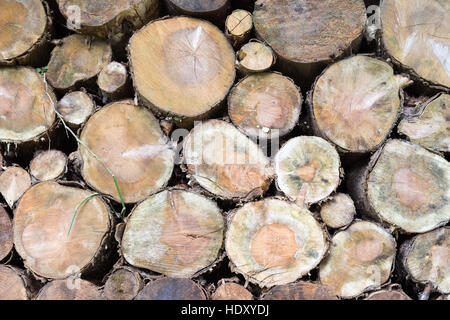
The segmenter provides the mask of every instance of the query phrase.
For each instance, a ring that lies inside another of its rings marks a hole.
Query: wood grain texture
[[[189,279],[175,278],[164,277],[164,278],[149,282],[134,300],[206,300],[207,298],[203,289],[195,282]]]

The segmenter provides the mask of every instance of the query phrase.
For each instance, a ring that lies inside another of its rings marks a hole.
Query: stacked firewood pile
[[[450,292],[450,166],[447,158],[450,150],[450,2],[446,0],[385,0],[379,5],[364,0],[208,0],[0,0],[0,299],[346,299],[448,299]]]

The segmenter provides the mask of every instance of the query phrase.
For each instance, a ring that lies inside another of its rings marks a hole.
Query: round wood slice
[[[43,60],[43,48],[47,39],[47,34],[50,22],[47,18],[47,5],[40,0],[0,0],[0,65],[17,64],[35,64]]]
[[[362,169],[361,173],[350,172],[348,185],[359,211],[378,220],[382,220],[398,228],[407,233],[423,233],[445,224],[450,220],[450,164],[442,157],[430,152],[416,144],[400,140],[389,140],[379,152],[373,156],[368,166]]]
[[[110,39],[116,43],[126,36],[126,28],[130,28],[135,31],[152,19],[158,17],[160,8],[159,0],[117,0],[113,1],[107,0],[56,0],[59,6],[59,10],[67,20],[67,26],[74,31]]]
[[[256,202],[248,203],[236,210],[230,219],[225,244],[227,254],[233,265],[233,270],[242,274],[249,280],[263,287],[285,284],[295,281],[317,266],[327,251],[327,241],[325,233],[319,223],[315,220],[310,211],[286,201],[271,198]]]
[[[363,221],[356,221],[349,228],[334,235],[329,254],[321,264],[319,272],[320,282],[325,285],[335,288],[336,293],[343,298],[352,298],[358,296],[366,291],[377,288],[388,280],[390,276],[396,252],[396,244],[395,240],[391,234],[381,227],[371,222]]]
[[[185,139],[183,147],[184,159],[190,176],[204,188],[215,196],[225,199],[243,199],[248,200],[261,195],[268,189],[273,177],[273,171],[270,165],[270,161],[259,147],[232,125],[226,122],[218,120],[210,120],[196,126]]]
[[[436,290],[442,294],[450,294],[450,266],[449,262],[450,252],[450,227],[443,227],[427,233],[418,235],[409,241],[403,243],[400,249],[401,255],[401,261],[405,270],[415,282],[424,283],[431,283]]]
[[[239,284],[230,282],[231,283],[225,283],[219,286],[216,290],[211,297],[212,300],[253,300],[253,295],[249,291]]]
[[[228,113],[233,123],[240,130],[251,138],[270,139],[278,138],[287,134],[292,131],[299,119],[302,103],[302,96],[299,89],[292,80],[277,73],[258,73],[249,76],[242,80],[232,89],[228,98]]]
[[[0,300],[29,300],[30,294],[28,290],[26,285],[26,281],[24,280],[22,272],[17,269],[13,267],[4,265],[0,265]]]
[[[136,296],[135,300],[206,300],[207,298],[203,289],[195,282],[189,279],[165,277],[151,282]]]
[[[327,139],[339,147],[339,151],[363,153],[375,150],[382,144],[396,123],[402,107],[402,101],[398,91],[411,83],[408,77],[401,75],[395,75],[392,67],[387,63],[377,59],[366,56],[354,56],[331,65],[316,81],[313,88],[312,99],[310,106],[310,112],[313,128],[316,134]]]
[[[288,197],[300,205],[306,204],[307,205],[323,200],[336,190],[340,182],[340,159],[338,153],[332,145],[322,138],[309,136],[300,136],[289,140],[277,153],[274,160],[274,164],[277,186]]]
[[[40,300],[103,300],[100,289],[96,286],[90,282],[85,280],[79,279],[69,279],[63,280],[55,280],[48,283],[41,289],[35,299]]]
[[[328,227],[336,229],[344,227],[349,225],[353,220],[356,213],[356,209],[353,201],[349,195],[341,193],[336,193],[338,194],[333,195],[331,199],[327,200],[322,206],[320,210],[320,215],[322,220]]]
[[[99,256],[104,255],[103,246],[107,244],[112,223],[108,208],[99,197],[93,197],[78,208],[70,233],[68,233],[72,218],[78,205],[93,193],[77,188],[63,186],[55,182],[42,182],[35,185],[26,192],[19,202],[14,213],[14,238],[15,248],[24,261],[25,266],[41,277],[57,279],[63,279],[73,274],[82,273],[93,268]]]
[[[181,190],[172,190],[159,193],[147,199],[138,205],[132,212],[127,222],[122,240],[122,253],[128,263],[134,266],[144,268],[173,277],[190,277],[214,263],[217,259],[223,240],[224,221],[221,212],[216,203],[195,193]]]
[[[8,214],[0,204],[0,261],[8,257],[10,253],[13,248],[13,240],[12,223],[10,218]]]
[[[158,191],[166,185],[172,174],[174,166],[174,152],[170,147],[168,138],[163,133],[156,118],[146,108],[134,105],[132,101],[126,100],[115,102],[104,107],[91,116],[81,132],[80,138],[92,152],[96,154],[103,162],[98,161],[83,145],[78,146],[82,161],[81,173],[87,183],[95,189],[114,198],[115,201],[120,201],[119,195],[112,176],[106,171],[104,166],[108,167],[116,177],[123,199],[127,203],[135,203]]]
[[[323,63],[327,63],[352,49],[356,49],[361,41],[366,19],[365,6],[363,0],[306,0],[302,1],[280,0],[257,0],[253,14],[255,28],[257,36],[273,48],[283,64],[282,68],[292,76],[294,72],[298,77],[303,79],[313,77]]]
[[[128,267],[120,267],[112,272],[112,273],[108,278],[105,284],[103,292],[104,297],[108,300],[133,300],[143,287],[144,283],[142,278],[139,273],[132,269]]]
[[[92,97],[83,91],[75,91],[67,94],[58,102],[57,106],[57,110],[61,115],[66,124],[74,128],[79,128],[83,124],[84,124],[94,111],[95,107],[95,103]]]
[[[338,299],[332,288],[324,285],[318,284],[312,282],[308,282],[300,281],[300,282],[289,284],[284,285],[276,286],[270,289],[267,293],[263,295],[262,300],[338,300]]]
[[[9,67],[0,69],[0,142],[19,144],[33,140],[37,140],[52,128],[55,120],[55,115],[54,108],[56,105],[56,99],[52,90],[43,80],[39,73],[34,69],[23,67]]]
[[[251,41],[243,46],[236,54],[236,67],[241,73],[245,74],[249,74],[257,72],[262,72],[266,71],[272,67],[276,60],[276,57],[270,47],[261,42],[254,40],[256,41]]]
[[[23,194],[27,189],[31,187],[31,178],[27,171],[19,167],[14,166],[12,167],[8,167],[5,171],[1,173],[0,178],[0,192],[10,208],[13,208],[16,202]]]
[[[62,39],[61,44],[55,47],[52,52],[46,75],[48,81],[55,89],[66,90],[73,88],[80,82],[84,82],[96,76],[111,61],[112,55],[112,50],[110,45],[105,41],[87,36],[74,34]]]
[[[413,142],[421,145],[429,149],[440,152],[450,152],[450,95],[446,94],[443,94],[438,97],[425,102],[422,106],[420,106],[416,116],[403,119],[398,126],[398,132],[408,137],[409,140]]]
[[[450,67],[448,57],[450,53],[450,40],[449,36],[450,30],[450,22],[447,15],[450,11],[450,2],[446,0],[384,0],[381,6],[382,34],[382,41],[387,52],[400,66],[410,70],[412,74],[428,82],[440,87],[450,88]]]
[[[231,6],[231,0],[164,0],[167,8],[170,14],[175,15],[187,15],[210,20],[219,24],[223,24],[223,20],[224,21]]]
[[[48,150],[40,153],[31,161],[30,166],[30,172],[33,177],[40,181],[56,180],[67,172],[67,156],[62,152],[58,150]]]
[[[401,288],[393,288],[393,286],[391,286],[387,289],[379,290],[371,293],[365,300],[385,300],[383,301],[392,300],[412,300],[408,295],[401,290]]]
[[[236,9],[228,16],[225,22],[225,33],[227,37],[235,47],[245,42],[249,39],[251,32],[253,28],[253,21],[251,13],[245,10],[241,9]]]
[[[124,64],[114,61],[105,66],[98,76],[97,83],[99,88],[103,94],[111,100],[118,100],[125,97],[129,94],[128,89],[128,73],[125,65]]]
[[[209,22],[187,17],[176,17],[152,22],[133,35],[129,43],[130,62],[135,88],[144,104],[152,108],[158,113],[175,117],[174,121],[182,121],[186,119],[194,120],[207,117],[225,98],[235,79],[234,52],[230,44],[222,32]]]

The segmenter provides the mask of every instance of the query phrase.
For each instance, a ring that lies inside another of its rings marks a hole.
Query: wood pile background
[[[0,0],[0,299],[146,300],[150,299],[237,300],[331,300],[342,299],[395,300],[448,300],[450,289],[450,41],[449,0],[386,0],[382,2],[357,0],[163,0]]]

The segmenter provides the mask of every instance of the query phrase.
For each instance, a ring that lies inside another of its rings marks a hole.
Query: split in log
[[[165,277],[148,283],[144,288],[137,296],[134,300],[206,300],[207,298],[205,293],[202,287],[192,280],[180,278],[171,278]]]
[[[51,23],[46,2],[39,0],[0,0],[0,65],[27,65],[40,66],[45,65],[49,53],[48,40]]]
[[[108,207],[99,197],[92,197],[92,192],[76,188],[63,186],[55,182],[42,182],[35,185],[26,192],[18,203],[14,213],[13,228],[15,248],[24,261],[25,266],[39,276],[44,278],[63,279],[78,273],[84,274],[98,267],[97,263],[108,258],[106,249],[109,244],[112,226],[112,222]],[[70,234],[68,233],[75,211],[78,206]]]
[[[450,164],[442,157],[430,152],[418,145],[400,140],[389,140],[371,159],[367,167],[354,168],[349,174],[347,186],[355,202],[358,212],[373,218],[378,221],[382,220],[407,233],[421,233],[429,231],[441,225],[445,225],[450,219]]]
[[[0,300],[29,300],[31,296],[28,286],[26,277],[22,271],[14,267],[9,266],[5,265],[0,265]]]
[[[331,65],[315,82],[312,95],[308,99],[313,129],[316,135],[324,137],[339,147],[339,151],[345,152],[364,153],[376,150],[384,141],[396,123],[402,107],[401,89],[411,83],[408,77],[401,75],[394,75],[394,70],[390,65],[383,61],[366,56],[354,56]]]
[[[434,97],[420,106],[419,106],[415,116],[404,118],[400,123],[398,127],[398,132],[408,137],[409,140],[413,142],[421,145],[431,150],[439,152],[450,152],[450,95],[446,94],[441,94],[438,98]]]
[[[62,152],[58,150],[48,150],[39,153],[30,163],[30,173],[33,177],[39,181],[56,180],[64,175],[67,171],[67,156]]]
[[[301,112],[302,102],[302,96],[299,89],[292,80],[277,73],[258,73],[249,76],[238,82],[234,88],[232,89],[228,98],[228,113],[234,125],[241,131],[252,138],[267,139],[275,139],[285,135],[292,131],[297,123]]]
[[[232,270],[241,273],[250,281],[256,283],[262,287],[270,287],[290,283],[305,275],[319,264],[327,250],[327,240],[325,232],[309,211],[292,203],[274,198],[270,198],[257,202],[248,203],[233,212],[229,222],[225,245],[227,254],[232,264]]]
[[[246,44],[237,52],[236,57],[236,67],[240,73],[246,75],[258,72],[262,72],[266,71],[271,68],[276,61],[276,57],[273,52],[272,49],[263,43],[255,40]]]
[[[181,190],[162,191],[140,203],[132,212],[127,222],[122,240],[122,253],[127,262],[134,266],[148,269],[172,277],[191,277],[209,267],[218,259],[219,251],[222,247],[224,223],[221,211],[215,202],[195,193]]]
[[[158,17],[160,9],[159,0],[117,0],[113,1],[107,0],[56,0],[59,6],[59,10],[67,20],[67,26],[74,31],[109,39],[116,43],[122,41],[126,34],[125,29],[137,30],[152,19]]]
[[[86,92],[82,91],[75,91],[67,94],[58,102],[57,106],[57,110],[61,115],[66,124],[73,129],[77,129],[83,125],[91,115],[94,111],[96,107],[94,100]]]
[[[108,277],[103,290],[103,296],[108,300],[133,300],[142,289],[144,287],[144,283],[142,278],[138,272],[134,269],[129,267],[119,267],[112,272]]]
[[[351,298],[356,297],[368,290],[376,289],[389,280],[396,252],[396,243],[394,237],[383,228],[371,222],[363,221],[357,221],[347,229],[336,234],[332,239],[331,249],[329,254],[321,264],[319,272],[320,282],[334,288],[339,296],[343,298]]]
[[[231,199],[249,200],[262,195],[269,187],[273,178],[273,170],[270,161],[256,143],[249,139],[231,124],[220,120],[210,120],[196,126],[185,139],[183,148],[184,160],[187,165],[188,175],[213,195],[223,199]]]
[[[340,182],[340,160],[339,155],[332,145],[322,138],[309,136],[300,136],[289,140],[277,153],[274,160],[274,166],[276,177],[277,186],[284,194],[299,205],[309,205],[323,200],[336,190]]]
[[[384,0],[381,7],[382,39],[385,49],[394,62],[411,72],[413,76],[439,87],[450,88],[450,72],[448,61],[450,42],[449,34],[450,24],[448,17],[450,10],[450,2],[446,0]]]
[[[142,200],[166,186],[172,174],[174,166],[174,152],[171,148],[168,138],[164,135],[157,120],[150,111],[143,107],[135,106],[130,99],[110,104],[102,108],[90,117],[83,129],[80,138],[83,143],[103,161],[98,161],[83,145],[79,146],[78,152],[81,157],[82,165],[81,173],[86,182],[97,191],[110,196],[116,201],[120,201],[118,190],[112,177],[104,167],[108,167],[117,179],[121,194],[125,203],[134,203]]]
[[[413,281],[426,284],[430,283],[435,290],[442,294],[450,294],[450,267],[449,263],[450,241],[450,228],[443,227],[424,234],[420,234],[402,244],[400,248],[400,261],[405,272]]]
[[[31,178],[27,171],[19,167],[14,166],[7,168],[0,176],[0,192],[10,208],[13,208],[17,200],[23,195],[25,191],[31,187]]]
[[[223,23],[231,7],[231,0],[164,0],[165,3],[168,10],[171,15],[186,15],[209,20],[219,25],[223,25]]]
[[[116,101],[131,95],[131,85],[128,78],[128,73],[125,65],[115,61],[113,61],[103,68],[103,69],[98,76],[97,84],[105,100]]]
[[[105,41],[88,36],[73,34],[61,40],[61,43],[53,49],[50,60],[46,77],[49,83],[56,89],[61,91],[65,91],[76,88],[81,83],[90,80],[96,77],[104,67],[110,63],[112,56],[112,50],[109,44]]]
[[[338,300],[338,299],[332,288],[324,285],[318,284],[311,282],[307,282],[301,281],[299,282],[285,285],[275,286],[262,296],[262,300]]]
[[[250,35],[253,28],[253,19],[251,13],[245,10],[237,9],[232,12],[227,18],[225,22],[225,33],[227,37],[230,41],[232,43],[233,47],[237,47],[249,40]]]
[[[309,0],[301,1],[279,0],[258,0],[255,4],[255,9],[253,13],[255,29],[258,38],[269,44],[278,56],[279,65],[283,72],[297,80],[305,88],[310,86],[310,84],[326,63],[330,62],[334,59],[350,52],[359,47],[366,21],[366,9],[363,0]]]
[[[12,223],[10,218],[8,214],[0,204],[0,262],[4,259],[9,256],[13,248],[13,242]],[[1,298],[1,293],[0,296]]]
[[[35,299],[38,300],[103,300],[100,289],[96,286],[90,282],[82,279],[77,278],[75,279],[69,278],[64,280],[55,280],[48,283],[41,289]]]
[[[320,215],[323,222],[329,227],[335,229],[342,228],[348,226],[353,220],[356,213],[356,209],[353,201],[349,195],[341,193],[337,193],[328,200],[323,204],[320,210]]]
[[[404,293],[400,286],[396,284],[392,285],[391,285],[386,289],[381,290],[374,292],[373,292],[364,300],[413,300],[405,293]]]
[[[187,17],[176,17],[152,22],[134,34],[130,41],[129,48],[129,58],[135,88],[142,102],[156,113],[170,116],[176,121],[189,127],[194,120],[199,120],[212,114],[225,98],[235,79],[234,52],[230,44],[222,32],[209,22]]]
[[[253,296],[247,289],[240,285],[236,283],[228,282],[230,283],[224,283],[217,288],[210,298],[213,300],[253,300]]]
[[[8,157],[8,151],[11,152],[9,144],[14,144],[21,147],[28,152],[32,152],[33,148],[40,144],[43,137],[50,135],[50,130],[54,127],[55,119],[54,107],[56,104],[56,99],[52,90],[43,80],[39,73],[34,69],[23,67],[9,67],[0,69],[0,141],[5,146]],[[26,143],[35,145],[22,145]]]

